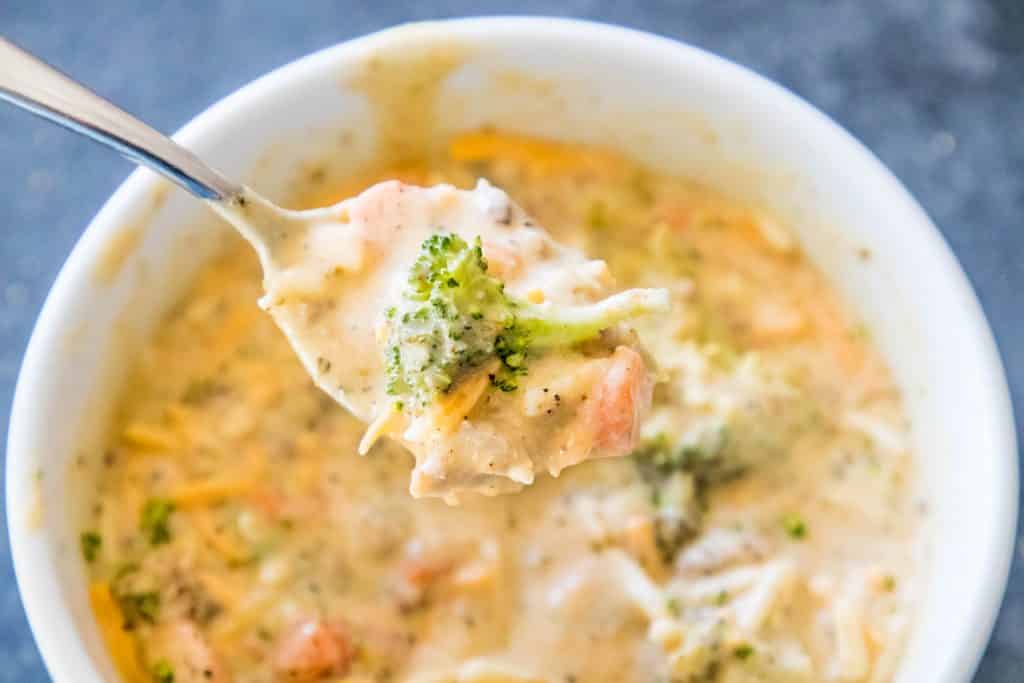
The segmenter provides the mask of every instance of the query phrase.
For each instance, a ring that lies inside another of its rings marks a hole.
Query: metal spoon
[[[296,262],[295,244],[311,229],[345,221],[346,212],[342,204],[308,211],[292,211],[277,206],[251,189],[228,179],[183,147],[52,67],[5,39],[0,38],[0,98],[116,150],[125,157],[166,177],[205,202],[239,231],[258,253],[264,273],[266,286]],[[368,419],[368,409],[363,402],[353,403],[340,384],[322,369],[330,365],[343,366],[345,348],[323,330],[312,328],[308,317],[296,315],[286,307],[271,311],[309,372],[321,388],[358,417]]]

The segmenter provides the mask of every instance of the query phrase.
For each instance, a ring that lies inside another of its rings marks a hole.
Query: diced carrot
[[[346,630],[338,624],[318,619],[307,619],[298,622],[285,634],[278,645],[274,660],[274,670],[278,680],[309,683],[323,679],[329,676],[342,676],[346,674],[350,666],[354,653],[350,638]]]
[[[455,565],[454,559],[446,553],[442,553],[427,557],[422,556],[408,559],[402,565],[400,569],[402,578],[414,587],[422,589],[437,581],[452,571]]]
[[[628,347],[620,346],[614,351],[608,371],[598,381],[590,398],[585,404],[585,416],[594,435],[594,445],[601,456],[610,457],[626,454],[635,448],[638,440],[640,420],[651,403],[653,387],[647,374],[645,362],[637,352]]]

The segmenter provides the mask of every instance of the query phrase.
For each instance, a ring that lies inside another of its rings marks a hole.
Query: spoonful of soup
[[[293,212],[222,176],[179,145],[7,41],[0,39],[0,97],[112,148],[163,175],[200,198],[238,230],[257,252],[263,269],[265,294],[259,304],[274,318],[317,386],[369,426],[359,448],[365,454],[382,437],[397,439],[416,459],[410,490],[417,497],[435,496],[454,502],[467,490],[492,495],[520,490],[542,472],[557,476],[563,469],[592,458],[622,456],[635,448],[639,425],[650,404],[653,383],[651,366],[628,323],[634,317],[668,310],[667,291],[643,289],[617,292],[606,265],[556,242],[502,191],[481,179],[472,191],[446,185],[424,188],[388,180],[331,207]]]

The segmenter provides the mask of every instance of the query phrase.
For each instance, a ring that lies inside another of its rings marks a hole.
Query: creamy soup
[[[660,175],[606,152],[483,131],[454,139],[444,154],[420,166],[379,169],[342,186],[312,187],[301,203],[322,206],[384,179],[472,188],[483,177],[502,188],[558,240],[604,262],[617,287],[665,287],[671,294],[671,312],[634,321],[641,345],[655,361],[656,385],[632,455],[584,462],[553,476],[542,470],[522,492],[498,497],[466,495],[458,506],[409,496],[410,453],[386,437],[359,456],[364,426],[315,386],[279,331],[256,304],[261,292],[259,266],[240,240],[209,266],[154,336],[127,388],[103,458],[93,517],[82,523],[81,550],[90,571],[93,608],[117,668],[127,682],[411,681],[416,682],[653,683],[828,681],[888,683],[897,666],[916,600],[917,545],[923,507],[915,497],[908,428],[897,389],[865,330],[847,311],[775,218],[688,181]],[[578,373],[554,374],[514,390],[537,415],[582,397]]]

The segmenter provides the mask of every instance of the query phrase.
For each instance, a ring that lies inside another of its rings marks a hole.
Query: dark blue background
[[[0,32],[74,75],[161,130],[173,131],[208,105],[269,69],[344,39],[404,21],[486,13],[534,13],[578,16],[623,24],[681,39],[730,58],[784,84],[829,114],[865,142],[900,177],[931,214],[955,250],[975,286],[996,333],[1019,409],[1024,388],[1024,318],[1021,307],[1024,273],[1024,0],[664,0],[638,3],[590,0],[522,0],[508,3],[455,0],[382,0],[360,3],[313,0],[138,0],[0,0]],[[0,107],[0,329],[0,436],[4,437],[15,378],[31,327],[58,269],[85,225],[131,168],[110,153],[20,113]],[[47,680],[17,597],[5,534],[0,549],[0,683],[29,683]],[[986,683],[1024,682],[1024,555],[1017,551],[1014,575],[993,640],[976,680]]]

